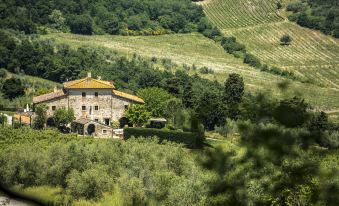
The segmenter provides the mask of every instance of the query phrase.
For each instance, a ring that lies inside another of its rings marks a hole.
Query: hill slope
[[[155,36],[123,36],[101,35],[88,36],[59,33],[53,33],[55,34],[43,35],[41,39],[53,39],[58,43],[66,44],[75,47],[84,46],[97,47],[114,50],[126,54],[131,55],[135,53],[144,57],[170,58],[177,64],[186,64],[190,65],[194,64],[200,67],[205,66],[215,69],[215,74],[204,75],[206,78],[215,79],[223,83],[230,73],[235,72],[243,76],[246,85],[246,89],[253,92],[260,91],[269,91],[278,98],[282,96],[281,91],[277,88],[276,84],[286,79],[279,76],[273,75],[248,66],[243,64],[241,59],[234,58],[233,56],[226,53],[221,46],[213,41],[208,39],[197,33],[187,34],[179,34]],[[291,90],[289,95],[294,95],[293,91],[298,91],[305,99],[323,110],[332,110],[337,108],[339,99],[338,90],[321,87],[311,84],[307,84],[295,81],[290,81]]]
[[[282,14],[284,12],[277,10],[276,0],[269,0],[265,1],[257,0],[208,0],[201,3],[208,18],[227,36],[235,36],[239,42],[245,44],[248,51],[258,57],[265,63],[278,66],[293,71],[302,76],[306,77],[319,85],[339,89],[339,40],[323,34],[319,32],[304,28],[288,21]],[[279,40],[284,33],[290,35],[293,39],[291,45],[287,46],[281,46]]]

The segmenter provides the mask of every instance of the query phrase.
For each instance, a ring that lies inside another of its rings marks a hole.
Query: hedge
[[[138,138],[139,137],[146,137],[144,138],[157,136],[160,140],[161,141],[166,140],[178,143],[184,144],[186,147],[191,148],[196,148],[197,144],[197,136],[195,133],[187,132],[170,131],[157,129],[145,128],[127,128],[125,129],[124,130],[124,139],[128,139],[132,137]]]

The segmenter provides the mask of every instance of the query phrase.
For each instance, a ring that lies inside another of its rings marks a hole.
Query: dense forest
[[[17,1],[11,0],[1,2],[0,11],[0,27],[23,31],[27,34],[36,33],[45,29],[40,26],[52,28],[63,31],[69,31],[80,34],[101,34],[106,33],[111,34],[134,35],[150,35],[177,32],[183,33],[197,31],[199,26],[203,26],[207,23],[202,10],[200,6],[193,4],[191,0],[150,0],[146,1],[140,0],[132,0],[128,1],[122,0],[102,0],[98,1],[86,0],[82,1],[72,0],[58,0],[46,1],[42,0],[34,1],[25,1],[27,0]]]
[[[288,5],[286,10],[294,13],[289,16],[289,20],[296,21],[299,25],[313,29],[321,30],[325,34],[333,35],[334,37],[339,38],[339,4],[337,0],[306,0],[308,1],[293,3]]]

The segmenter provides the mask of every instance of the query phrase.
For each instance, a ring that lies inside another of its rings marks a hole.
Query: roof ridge
[[[111,86],[112,86],[108,81],[96,79],[89,77],[86,78],[91,78],[91,79],[103,84],[105,84]]]
[[[92,87],[88,85],[92,85],[94,89],[95,88],[99,88],[102,87],[108,89],[114,89],[115,87],[110,82],[93,78],[91,77],[85,77],[85,78],[77,80],[73,80],[72,82],[66,82],[63,84],[65,89],[69,88],[71,88],[70,89],[79,87],[80,88],[90,88]],[[89,84],[85,81],[87,81],[91,84],[87,85]],[[96,83],[96,86],[93,86],[93,84],[95,85]]]
[[[88,80],[86,79],[91,77],[86,77],[82,79],[78,79],[74,80],[68,82],[72,84],[67,85],[67,87],[72,86],[75,84],[81,83],[82,82],[86,80]],[[67,83],[66,81],[64,84]]]

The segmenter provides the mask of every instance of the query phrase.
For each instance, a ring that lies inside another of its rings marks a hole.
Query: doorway
[[[88,124],[87,131],[88,135],[92,135],[95,131],[95,125],[94,124],[90,124],[89,126]]]

